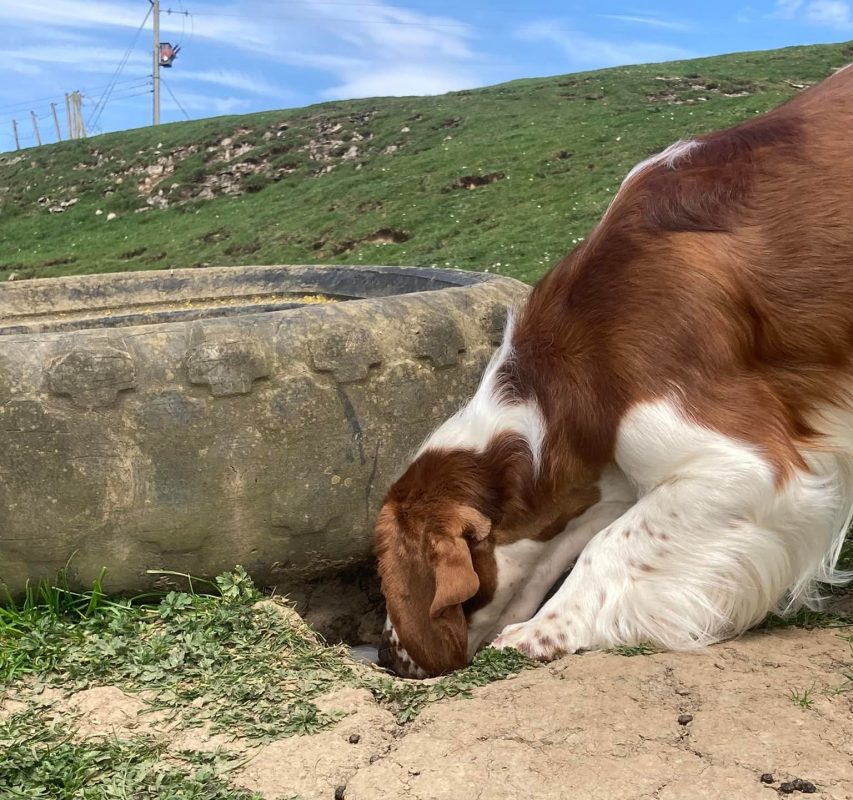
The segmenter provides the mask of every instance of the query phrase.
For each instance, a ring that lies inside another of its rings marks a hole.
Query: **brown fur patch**
[[[613,463],[618,424],[635,405],[677,394],[687,415],[705,427],[753,446],[769,460],[781,486],[794,467],[805,467],[800,450],[816,441],[811,421],[818,407],[840,402],[853,374],[853,207],[850,194],[853,177],[853,71],[848,68],[776,109],[730,130],[707,135],[673,167],[655,164],[628,181],[597,228],[535,286],[513,329],[514,360],[500,371],[499,383],[508,398],[537,401],[546,425],[541,474],[534,475],[528,446],[516,436],[500,435],[483,451],[424,452],[392,488],[377,525],[377,552],[389,612],[404,646],[424,669],[443,671],[465,661],[466,622],[460,605],[450,607],[442,619],[429,621],[427,612],[436,590],[430,541],[458,523],[458,507],[469,507],[490,520],[492,533],[480,543],[463,534],[480,587],[465,604],[467,613],[487,603],[495,590],[494,545],[528,537],[546,541],[597,500],[594,486],[605,466]],[[632,570],[651,571],[651,565],[632,563]]]

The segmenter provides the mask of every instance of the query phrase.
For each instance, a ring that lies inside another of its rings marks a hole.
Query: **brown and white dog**
[[[541,280],[511,323],[472,400],[428,439],[404,475],[391,488],[376,523],[376,552],[389,616],[379,658],[402,676],[425,677],[465,666],[480,646],[514,647],[539,660],[585,649],[649,643],[671,650],[698,647],[740,634],[772,611],[820,603],[817,585],[845,580],[835,567],[853,509],[853,70],[848,67],[770,112],[729,130],[682,141],[632,169],[595,231]],[[539,608],[551,584],[574,562],[572,571],[554,595]]]

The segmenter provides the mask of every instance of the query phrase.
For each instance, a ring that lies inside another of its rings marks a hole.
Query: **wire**
[[[194,38],[194,17],[192,13],[186,12],[189,18],[190,22],[190,35],[187,43],[188,47],[192,45]]]
[[[50,101],[59,103],[64,101],[64,97],[60,97],[52,95],[5,106],[0,107],[0,113],[10,113],[19,110],[27,111],[33,108],[41,107],[45,103]],[[117,85],[145,80],[150,80],[150,75],[127,78],[114,82]],[[99,86],[82,88],[78,90],[82,93],[90,93],[99,91],[108,87],[109,84],[104,84]]]
[[[41,103],[37,105],[31,103],[29,108],[22,109],[18,112],[10,111],[8,117],[0,121],[0,129],[10,127],[13,120],[19,123],[19,127],[29,121],[29,111],[36,111],[38,120],[53,121],[53,112],[49,105]],[[151,76],[125,78],[114,85],[121,85],[121,92],[133,92],[146,86],[151,87]],[[79,90],[89,113],[94,110],[94,102],[83,94],[84,91],[95,91],[95,88],[85,90]],[[57,98],[55,102],[57,106],[57,113],[64,119],[65,113],[64,100]],[[92,130],[97,130],[98,126],[92,126]],[[112,99],[117,99],[113,93]],[[129,96],[125,94],[122,98]]]
[[[169,86],[162,77],[160,79],[163,84],[167,90],[172,99],[177,105],[184,115],[188,121],[191,119],[187,112],[181,104],[177,99]]]
[[[357,24],[368,24],[391,25],[409,26],[431,28],[466,29],[471,27],[463,23],[436,23],[393,20],[365,19],[355,19],[329,16],[323,18],[323,21],[340,22],[345,22]],[[196,12],[192,13],[197,16],[235,18],[260,19],[281,19],[293,21],[309,21],[303,16],[294,15],[236,14],[213,12]]]
[[[125,52],[123,57],[116,69],[110,84],[104,92],[96,105],[88,122],[88,127],[92,127],[96,125],[106,105],[113,90],[118,77],[126,64],[143,28],[152,12],[153,6],[149,6],[148,10],[142,22],[137,29],[130,44]]]
[[[136,92],[134,93],[111,97],[111,102],[116,102],[129,99],[147,95],[151,95],[153,93],[153,89],[148,89],[148,90]]]
[[[186,31],[186,23],[189,16],[189,12],[184,8],[182,12],[178,12],[182,17],[181,25],[182,24],[180,37],[178,40],[178,44],[184,43],[183,42]],[[183,4],[181,1],[181,5],[183,8]],[[166,13],[171,13],[170,11]]]

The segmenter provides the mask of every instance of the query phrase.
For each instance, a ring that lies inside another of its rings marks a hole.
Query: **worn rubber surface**
[[[387,488],[418,443],[470,395],[501,334],[507,308],[526,297],[527,287],[509,279],[466,272],[379,267],[246,267],[102,275],[6,283],[0,290],[0,585],[19,593],[27,579],[52,576],[70,560],[71,581],[85,586],[106,566],[109,591],[138,591],[169,580],[147,570],[175,570],[205,577],[242,563],[259,582],[282,585],[354,565],[368,558],[373,517]],[[338,302],[299,305],[304,295],[319,295]]]

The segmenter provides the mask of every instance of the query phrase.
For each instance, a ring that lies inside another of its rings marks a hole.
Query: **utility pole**
[[[78,139],[85,138],[86,135],[81,105],[82,97],[79,91],[70,93],[66,93],[65,98],[68,130],[68,139]],[[55,108],[54,110],[54,120],[58,123]],[[57,126],[57,131],[59,134],[59,129]]]
[[[69,139],[74,139],[75,137],[72,122],[71,102],[69,93],[65,93],[65,99],[66,113],[68,136]]]
[[[16,145],[16,150],[20,150],[20,143],[18,129],[16,120],[13,119],[12,122],[13,131]]]
[[[148,0],[152,4],[153,18],[153,124],[155,126],[160,124],[160,46],[159,40],[160,32],[160,5],[159,0]]]
[[[85,123],[82,110],[82,96],[79,91],[75,91],[72,95],[72,99],[75,115],[75,124],[76,138],[85,138],[87,134],[86,135]]]
[[[42,145],[38,124],[37,118],[34,111],[31,111],[31,117],[36,139],[37,145],[40,146]]]
[[[53,117],[55,124],[55,128],[57,137],[57,141],[62,141],[61,130],[59,120],[55,103],[51,103],[51,106]]]

